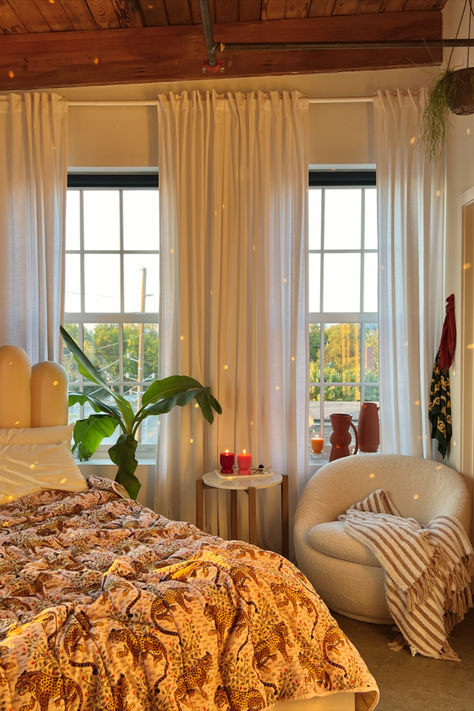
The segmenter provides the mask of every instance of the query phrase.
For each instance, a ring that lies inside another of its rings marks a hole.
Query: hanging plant
[[[428,101],[424,111],[423,122],[423,133],[422,137],[423,143],[431,159],[438,159],[445,142],[447,128],[449,124],[449,112],[459,115],[468,115],[474,113],[474,66],[458,70],[446,69],[430,89]]]
[[[465,0],[456,35],[458,37],[465,10],[469,3],[469,24],[467,58],[467,67],[455,70],[450,68],[453,49],[451,52],[446,69],[434,83],[430,90],[427,104],[424,111],[422,140],[426,150],[431,159],[435,160],[439,158],[445,142],[450,112],[459,115],[469,115],[474,113],[474,67],[469,67],[469,47],[471,24],[471,18],[474,14],[471,0]]]

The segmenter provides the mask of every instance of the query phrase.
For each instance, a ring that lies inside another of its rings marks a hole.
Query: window
[[[75,174],[68,177],[66,212],[65,327],[114,388],[130,400],[134,408],[139,407],[142,395],[149,383],[158,377],[159,301],[159,215],[157,175],[91,175]],[[91,393],[98,388],[82,378],[70,353],[65,349],[62,361],[68,373],[70,390],[79,390]],[[157,418],[147,418],[140,428],[139,438],[142,445],[156,445]],[[92,412],[90,405],[77,406],[69,411],[71,422]],[[103,440],[109,446],[116,438],[116,432],[109,440]]]
[[[309,279],[309,381],[309,430],[310,436],[324,436],[326,453],[330,447],[329,438],[331,433],[330,414],[338,412],[350,413],[357,427],[361,401],[379,402],[378,369],[377,232],[375,172],[367,171],[355,173],[343,171],[326,173],[311,172],[308,203],[309,251],[308,257]],[[318,463],[318,455],[313,454],[309,440],[310,464]]]

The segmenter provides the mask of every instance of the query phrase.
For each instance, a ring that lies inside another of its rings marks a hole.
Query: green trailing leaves
[[[452,73],[451,70],[446,70],[430,89],[428,101],[424,110],[423,119],[423,125],[422,142],[431,160],[439,159],[445,140],[449,112],[448,99],[450,88],[449,77]]]
[[[99,386],[101,390],[93,395],[84,393],[69,393],[69,405],[89,403],[95,412],[87,418],[76,421],[74,429],[74,440],[73,449],[81,459],[88,459],[95,451],[104,438],[112,435],[118,424],[122,431],[116,442],[108,451],[111,459],[119,467],[115,479],[126,488],[131,497],[135,499],[141,486],[135,472],[138,463],[136,457],[137,441],[135,436],[140,423],[149,416],[167,413],[176,406],[184,407],[194,398],[197,402],[205,419],[212,425],[214,418],[214,412],[221,414],[222,408],[207,386],[188,376],[176,375],[152,382],[143,395],[142,406],[135,414],[129,401],[111,388],[100,372],[90,361],[67,331],[61,326],[62,337],[77,363],[80,373],[86,378]],[[107,399],[113,398],[114,406],[100,398],[102,391]]]
[[[442,151],[446,138],[450,112],[459,115],[468,115],[474,113],[474,67],[467,67],[454,70],[448,67],[440,76],[430,89],[428,99],[423,116],[423,123],[422,142],[431,160],[436,160],[441,157]]]

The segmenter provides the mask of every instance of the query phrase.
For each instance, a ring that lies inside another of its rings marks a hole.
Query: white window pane
[[[120,312],[120,259],[119,255],[102,254],[86,254],[84,258],[85,262],[85,312]]]
[[[80,192],[77,190],[68,190],[66,196],[66,250],[76,250],[80,249]]]
[[[84,249],[103,250],[118,250],[120,246],[120,203],[118,190],[85,190],[83,194],[84,206]]]
[[[65,312],[81,312],[80,284],[80,256],[75,254],[67,254],[65,261]]]
[[[138,254],[124,255],[124,312],[157,312],[159,307],[159,254],[154,255],[148,254],[142,255]],[[141,304],[142,298],[142,291],[144,300],[143,309]]]
[[[363,310],[366,312],[377,312],[378,306],[377,286],[378,282],[378,259],[377,254],[371,253],[365,254],[364,275],[364,299]]]
[[[378,249],[377,226],[377,216],[376,193],[376,188],[365,189],[365,249]]]
[[[308,192],[308,229],[309,249],[321,249],[321,189],[310,188]]]
[[[128,190],[123,192],[123,218],[124,240],[124,249],[129,250],[147,250],[158,249],[159,243],[159,215],[158,190]]]
[[[342,190],[328,189],[325,192],[325,222],[324,245],[325,249],[359,249],[361,245],[361,189],[346,189]]]
[[[324,261],[323,312],[360,312],[360,254],[325,254]]]
[[[320,254],[309,254],[309,271],[308,278],[309,300],[309,312],[320,312]]]

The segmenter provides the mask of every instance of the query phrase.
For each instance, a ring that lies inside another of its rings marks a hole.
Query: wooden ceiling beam
[[[419,11],[418,12],[374,13],[359,15],[344,15],[288,20],[276,20],[264,22],[253,22],[213,25],[215,42],[344,42],[398,40],[442,40],[442,13],[435,11]]]
[[[201,72],[207,57],[201,25],[181,25],[177,26],[106,30],[7,35],[0,36],[0,91],[59,87],[170,81],[221,77],[260,76],[387,68],[441,64],[442,49],[422,48],[279,51],[252,50],[223,52],[224,71],[220,73]],[[214,25],[214,37],[217,42],[341,42],[397,40],[441,40],[441,12],[424,12],[328,17],[300,20],[282,20]]]

